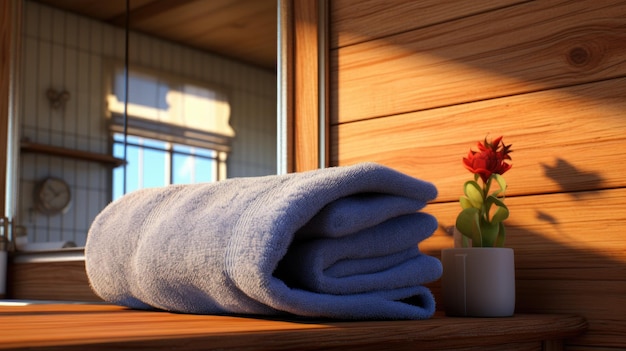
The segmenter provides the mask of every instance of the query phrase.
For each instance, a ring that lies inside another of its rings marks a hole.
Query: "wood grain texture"
[[[118,306],[104,305],[44,305],[0,306],[0,322],[4,327],[0,349],[28,348],[32,350],[74,350],[88,348],[92,350],[119,349],[148,349],[189,350],[206,349],[252,350],[256,349],[271,350],[311,350],[315,349],[336,350],[358,349],[363,350],[441,350],[453,348],[457,350],[471,350],[479,347],[488,350],[495,350],[503,345],[511,346],[510,350],[538,350],[543,340],[556,340],[576,336],[585,330],[587,324],[583,318],[571,315],[517,315],[512,318],[495,319],[485,318],[451,318],[438,315],[433,319],[421,321],[342,322],[332,321],[249,318],[222,316],[191,315],[130,310]]]
[[[382,2],[378,0],[332,0],[331,4],[333,34],[331,38],[331,48],[336,48],[395,34],[461,18],[504,7],[525,2],[529,0],[505,0],[477,1],[473,2],[460,0],[447,1],[431,0],[414,1],[400,0],[389,0]],[[402,17],[411,18],[411,21],[397,21]]]
[[[623,0],[583,0],[574,2],[561,0],[545,0],[526,3],[406,32],[331,51],[331,122],[340,123],[458,104],[578,84],[626,75],[626,5]]]
[[[514,197],[506,200],[511,212],[511,218],[505,222],[507,226],[507,246],[515,250],[517,296],[516,311],[526,313],[579,313],[589,320],[589,332],[573,341],[576,345],[626,347],[624,309],[618,306],[626,306],[626,240],[622,232],[626,225],[626,212],[614,210],[626,208],[626,188],[609,190],[583,192],[572,194],[554,194]],[[453,225],[460,208],[458,203],[430,204],[425,210],[436,216],[441,226],[434,236],[421,243],[420,250],[439,258],[441,249],[453,246],[453,241],[445,229]],[[438,308],[443,309],[438,281],[432,287],[438,302]]]
[[[15,299],[50,300],[71,301],[103,301],[90,289],[88,278],[86,274],[84,261],[61,261],[57,262],[33,263],[21,263],[9,265],[7,288],[8,297]]]
[[[304,171],[319,168],[319,143],[316,137],[320,134],[318,92],[319,94],[318,63],[319,52],[318,43],[318,1],[295,0],[293,4],[294,10],[294,46],[295,50],[293,71],[294,75],[294,99],[299,102],[294,107],[294,113],[296,117],[294,124],[294,137],[293,144],[295,148],[294,171]]]
[[[626,163],[619,161],[624,158],[626,121],[623,114],[626,109],[626,79],[618,78],[605,81],[484,101],[333,126],[331,130],[332,164],[345,165],[365,161],[379,162],[419,178],[433,182],[440,191],[438,201],[456,201],[462,194],[462,184],[472,176],[462,165],[462,159],[475,144],[487,135],[493,137],[504,135],[506,144],[513,143],[513,168],[505,175],[508,185],[507,195],[568,192],[626,186]]]
[[[273,0],[213,0],[209,1],[187,0],[134,0],[129,2],[130,12],[130,26],[131,30],[149,34],[161,38],[251,64],[272,71],[276,71],[277,45],[276,35],[277,21],[277,2]],[[126,21],[126,13],[125,1],[75,0],[39,0],[39,2],[71,12],[76,13],[124,28]]]
[[[375,161],[436,184],[440,191],[439,198],[425,209],[438,217],[442,228],[419,246],[425,252],[439,257],[441,248],[452,247],[452,239],[445,230],[453,225],[460,208],[457,202],[463,183],[472,177],[460,163],[469,148],[486,135],[493,137],[504,135],[506,143],[513,143],[513,169],[505,175],[509,185],[507,202],[512,214],[507,222],[508,246],[515,248],[518,303],[518,311],[581,313],[589,318],[590,330],[584,336],[568,340],[565,350],[623,349],[626,338],[623,311],[626,293],[626,240],[622,234],[626,224],[626,170],[624,166],[626,80],[626,2],[622,0],[579,1],[543,0],[521,3],[434,23],[422,17],[395,14],[390,25],[377,23],[374,19],[385,16],[372,9],[388,6],[386,1],[366,0],[369,8],[353,7],[332,12],[333,26],[331,32],[339,47],[331,51],[331,141],[332,165],[346,165],[364,161]],[[358,28],[369,22],[374,31],[384,31],[386,26],[406,29],[357,38],[345,28]],[[442,309],[439,281],[430,285]],[[339,37],[355,41],[343,46],[339,44]]]

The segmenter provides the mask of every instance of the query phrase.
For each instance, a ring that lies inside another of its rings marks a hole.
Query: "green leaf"
[[[496,210],[494,211],[493,215],[487,218],[490,223],[498,223],[503,221],[507,219],[509,215],[509,211],[503,200],[494,196],[490,195],[485,202],[486,206],[487,214],[490,214],[491,210],[491,206],[493,205],[497,206]]]
[[[509,216],[509,211],[507,207],[505,206],[498,206],[491,219],[492,224],[493,223],[500,223],[507,219]]]
[[[494,196],[498,196],[499,195],[504,196],[505,191],[507,187],[506,181],[502,175],[495,173],[491,176],[490,180],[495,179],[498,184],[499,188],[499,189],[491,193],[490,195]]]
[[[503,247],[504,245],[506,235],[505,230],[504,224],[501,221],[499,224],[499,233],[495,245],[498,247]]]
[[[462,196],[459,201],[462,208],[464,209],[468,208],[472,208],[473,206],[469,198]]]
[[[456,223],[456,227],[463,235],[468,237],[472,239],[473,246],[480,246],[482,239],[480,223],[480,210],[472,207],[462,210],[457,217]]]
[[[499,223],[491,223],[484,221],[482,221],[480,226],[482,235],[482,242],[480,246],[487,247],[493,247],[495,244],[498,237],[499,231]]]
[[[477,182],[473,181],[467,181],[464,185],[464,192],[467,198],[470,202],[472,207],[478,209],[482,208],[483,202],[483,192]]]

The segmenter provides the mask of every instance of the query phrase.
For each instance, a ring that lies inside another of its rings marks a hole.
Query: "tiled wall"
[[[24,8],[23,61],[23,76],[21,88],[20,121],[21,137],[38,143],[100,153],[110,153],[110,144],[105,115],[105,97],[107,90],[103,79],[106,65],[110,60],[124,60],[125,35],[122,29],[32,2],[26,0]],[[229,93],[232,113],[230,123],[235,130],[236,136],[228,162],[228,177],[268,175],[276,172],[276,77],[275,73],[137,33],[130,33],[129,63],[203,81],[222,87]],[[89,225],[102,208],[110,201],[110,183],[111,167],[94,162],[23,152],[20,156],[20,183],[16,223],[26,228],[29,242],[62,241],[73,241],[79,246],[84,245]],[[67,180],[72,189],[72,206],[62,215],[47,216],[33,210],[33,191],[37,181],[49,175]],[[50,88],[69,91],[71,97],[64,109],[52,110],[46,96],[46,91]]]

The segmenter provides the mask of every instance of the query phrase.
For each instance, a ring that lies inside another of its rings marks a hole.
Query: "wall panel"
[[[594,0],[569,1],[545,0],[526,3],[438,24],[338,49],[331,51],[331,121],[339,123],[457,104],[559,87],[626,75],[626,8],[621,0],[603,0],[600,5]]]
[[[506,201],[512,213],[507,222],[507,244],[516,252],[517,312],[573,313],[585,316],[589,322],[589,332],[568,342],[567,350],[610,350],[626,348],[626,318],[622,306],[626,306],[626,167],[626,116],[626,0],[540,0],[525,2],[493,1],[449,7],[451,3],[371,0],[339,0],[331,6],[331,130],[331,165],[347,165],[365,161],[374,161],[436,184],[441,195],[425,209],[439,219],[440,229],[419,246],[424,252],[439,257],[441,249],[454,246],[450,232],[461,209],[458,201],[464,182],[472,178],[462,165],[462,157],[481,138],[504,135],[506,143],[513,143],[513,167],[505,176],[509,186]],[[440,281],[430,285],[442,310]]]
[[[473,1],[455,0],[451,1],[429,0],[414,1],[400,0],[390,0],[382,2],[378,0],[363,0],[358,2],[351,0],[334,0],[330,2],[332,15],[331,19],[333,30],[330,44],[332,48],[340,47],[371,40],[418,28],[445,22],[509,6],[526,2],[531,0],[507,0]],[[411,21],[398,21],[397,17],[404,17],[411,18]]]
[[[441,192],[438,201],[454,201],[461,195],[463,182],[471,178],[471,174],[462,167],[462,159],[476,142],[488,135],[492,137],[504,135],[505,142],[513,144],[513,168],[505,175],[509,186],[508,195],[532,194],[620,187],[626,186],[626,163],[615,161],[623,158],[626,142],[624,135],[626,128],[626,78],[619,78],[593,83],[465,104],[332,126],[331,133],[333,163],[340,165],[351,164],[365,160],[379,162],[420,178],[434,182]]]

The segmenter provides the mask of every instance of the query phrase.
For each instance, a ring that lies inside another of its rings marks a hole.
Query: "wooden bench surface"
[[[545,315],[522,314],[509,318],[453,318],[438,314],[433,319],[418,321],[342,321],[177,314],[165,312],[130,310],[123,307],[106,304],[75,304],[53,303],[22,304],[17,302],[0,305],[0,349],[59,350],[163,349],[172,350],[286,350],[290,349],[305,350],[318,349],[401,350],[406,349],[441,350],[446,348],[496,350],[505,346],[507,350],[555,349],[567,338],[579,335],[586,329],[586,320],[580,316],[555,314]]]

